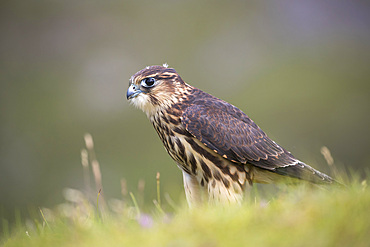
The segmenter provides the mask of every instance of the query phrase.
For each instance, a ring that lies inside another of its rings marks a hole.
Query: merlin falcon
[[[131,104],[145,112],[164,145],[165,149],[182,171],[186,198],[190,206],[203,201],[226,203],[241,203],[245,188],[255,183],[274,183],[289,178],[295,180],[304,180],[317,184],[334,183],[333,179],[297,159],[289,152],[268,137],[248,116],[235,106],[213,96],[184,82],[174,69],[165,66],[149,66],[139,71],[130,78],[127,93],[127,98]]]

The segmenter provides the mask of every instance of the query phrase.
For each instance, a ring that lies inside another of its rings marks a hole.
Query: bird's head
[[[132,76],[129,81],[129,87],[127,91],[127,98],[130,103],[144,111],[149,117],[151,116],[160,110],[170,107],[175,103],[177,103],[181,98],[189,85],[185,83],[173,68],[168,68],[166,64],[163,66],[149,66],[139,71]]]

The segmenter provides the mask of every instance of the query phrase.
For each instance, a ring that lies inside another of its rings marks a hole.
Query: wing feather
[[[316,174],[313,178],[307,179],[313,182],[319,182],[323,180],[331,181],[332,179],[300,161],[283,148],[273,141],[244,113],[233,105],[214,97],[199,90],[201,95],[191,102],[189,107],[184,110],[181,118],[186,130],[211,149],[231,161],[244,164],[248,162],[260,168],[272,171],[280,174],[298,178],[302,178],[302,174]]]
[[[237,108],[219,99],[213,97],[208,100],[204,99],[192,102],[191,106],[187,107],[183,113],[182,118],[182,122],[187,130],[202,142],[206,144],[209,148],[216,150],[221,155],[225,155],[230,159],[243,163],[249,162],[266,169],[273,169],[280,166],[278,162],[270,158],[274,156],[279,156],[292,163],[295,159],[292,155],[270,139],[249,117]],[[261,159],[268,162],[258,163]]]

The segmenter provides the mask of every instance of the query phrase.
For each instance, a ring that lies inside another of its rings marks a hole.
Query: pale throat
[[[130,103],[136,107],[142,110],[147,116],[150,119],[154,116],[161,112],[166,110],[176,103],[180,100],[174,95],[167,97],[157,97],[158,100],[156,105],[151,102],[150,96],[146,94],[141,94],[131,100]]]

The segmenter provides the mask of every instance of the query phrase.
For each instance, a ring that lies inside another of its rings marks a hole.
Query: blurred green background
[[[67,187],[83,189],[83,176],[79,153],[84,146],[83,135],[88,132],[93,135],[97,157],[101,166],[105,198],[120,197],[120,178],[126,178],[129,191],[136,191],[138,181],[143,178],[146,183],[145,193],[148,204],[155,196],[156,171],[161,172],[162,191],[168,192],[175,201],[183,198],[182,179],[181,173],[164,149],[154,130],[144,114],[127,103],[125,95],[130,76],[147,65],[167,63],[179,73],[185,81],[237,106],[250,116],[273,139],[305,162],[325,172],[329,170],[320,152],[321,146],[327,146],[331,151],[336,164],[363,173],[370,162],[370,5],[368,1],[315,1],[295,0],[269,1],[197,1],[193,0],[140,1],[0,1],[0,104],[1,108],[0,129],[1,138],[0,149],[0,215],[14,215],[14,208],[24,210],[30,206],[51,207],[63,201],[62,190]]]

